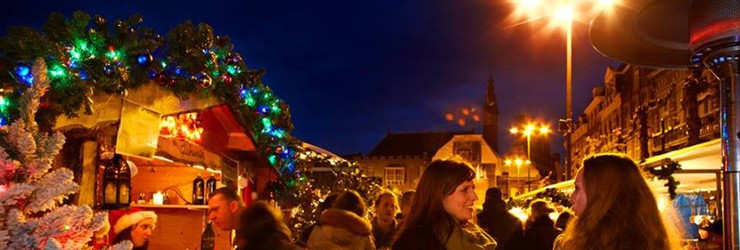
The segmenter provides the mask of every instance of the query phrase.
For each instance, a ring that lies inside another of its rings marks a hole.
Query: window
[[[453,150],[454,154],[459,155],[464,159],[471,163],[475,163],[480,162],[481,158],[481,143],[478,141],[456,141],[453,146]]]
[[[386,187],[396,187],[403,186],[405,183],[405,172],[404,168],[400,167],[386,167],[385,170],[385,179],[384,177]]]

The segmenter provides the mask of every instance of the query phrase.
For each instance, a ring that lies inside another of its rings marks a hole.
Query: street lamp
[[[508,158],[504,160],[504,164],[507,166],[515,165],[517,168],[517,178],[521,178],[520,171],[520,167],[523,165],[527,165],[528,167],[531,163],[532,162],[528,159],[523,159],[519,157],[516,157],[512,159]],[[510,180],[508,178],[507,180],[507,185],[509,185],[508,181]]]
[[[573,21],[578,19],[581,14],[595,15],[616,5],[618,0],[600,0],[596,1],[578,0],[514,0],[516,7],[514,11],[514,15],[516,19],[516,25],[533,22],[544,18],[550,21],[545,27],[548,28],[559,27],[566,31],[566,118],[559,121],[558,130],[563,133],[565,137],[566,149],[565,169],[566,179],[571,179],[571,154],[572,150],[571,135],[573,131],[572,90],[572,43]]]
[[[529,123],[522,128],[514,127],[510,128],[509,132],[515,135],[519,134],[523,135],[526,139],[527,143],[527,161],[531,161],[531,135],[537,134],[542,136],[546,136],[551,131],[547,125],[540,126],[533,123]],[[532,168],[528,167],[527,172],[528,176],[527,177],[527,191],[531,191],[530,182],[531,184],[531,169]]]

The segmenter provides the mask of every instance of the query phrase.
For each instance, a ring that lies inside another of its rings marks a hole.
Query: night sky
[[[420,132],[470,129],[470,124],[463,128],[444,119],[446,112],[460,113],[461,107],[482,106],[488,76],[493,75],[501,113],[499,146],[507,150],[512,139],[507,130],[517,114],[527,113],[555,127],[557,119],[565,116],[565,39],[562,31],[541,32],[538,27],[546,26],[543,21],[513,27],[506,19],[513,10],[508,0],[468,1],[435,0],[417,1],[378,0],[370,1],[159,1],[73,1],[26,1],[5,2],[0,10],[0,27],[4,36],[7,27],[22,25],[39,27],[53,11],[69,16],[76,10],[102,15],[109,20],[124,19],[137,12],[144,16],[143,26],[153,27],[161,35],[185,20],[212,25],[216,35],[229,35],[249,67],[267,69],[263,82],[290,105],[294,126],[294,136],[339,154],[367,153],[389,132]],[[591,97],[591,88],[603,85],[603,76],[607,66],[618,66],[618,62],[606,58],[595,51],[588,42],[586,22],[574,25],[574,115],[581,114]],[[562,137],[556,136],[552,144],[554,152],[562,152]]]

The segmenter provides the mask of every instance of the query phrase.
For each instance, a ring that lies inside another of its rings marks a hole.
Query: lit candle
[[[164,200],[164,194],[160,191],[158,191],[152,195],[152,198],[153,204],[158,205],[162,205]]]

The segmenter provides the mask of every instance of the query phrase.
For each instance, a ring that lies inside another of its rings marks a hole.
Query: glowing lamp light
[[[518,128],[512,127],[514,128],[510,128],[509,131],[511,134],[515,134],[519,133],[519,132]]]
[[[177,137],[182,139],[186,139],[195,142],[201,142],[204,129],[201,125],[199,114],[196,112],[190,112],[192,113],[187,113],[162,117],[160,124],[160,135],[163,136]]]
[[[162,205],[164,201],[164,194],[160,191],[158,191],[152,195],[152,203],[156,205]]]
[[[518,159],[518,158],[514,160],[515,164],[518,165],[522,165],[524,161],[522,159]]]
[[[466,124],[466,123],[465,119],[460,118],[457,122],[459,126],[465,126]]]
[[[528,216],[525,210],[520,207],[514,207],[510,209],[509,212],[510,213],[516,217],[522,222],[525,223],[528,217]]]

